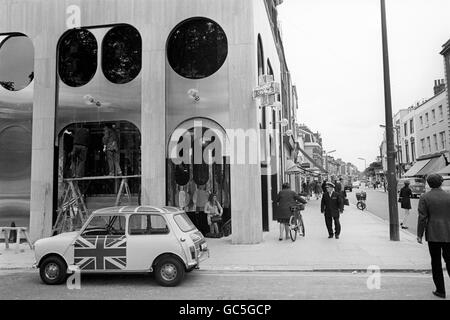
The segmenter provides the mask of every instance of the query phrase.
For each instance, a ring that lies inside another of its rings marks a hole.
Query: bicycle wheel
[[[362,211],[364,211],[366,208],[366,204],[364,202],[360,201],[357,203],[357,208]]]
[[[289,223],[289,227],[290,237],[293,242],[297,241],[296,240],[297,234],[297,227],[296,223],[295,218],[296,217],[292,216],[291,215]]]

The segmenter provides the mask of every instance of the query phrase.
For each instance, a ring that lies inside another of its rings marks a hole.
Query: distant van
[[[426,184],[425,179],[419,178],[403,178],[405,179],[401,179],[398,181],[397,190],[398,194],[400,191],[404,186],[406,181],[410,181],[410,187],[412,191],[413,195],[413,197],[419,197],[423,194],[425,193],[425,186]]]

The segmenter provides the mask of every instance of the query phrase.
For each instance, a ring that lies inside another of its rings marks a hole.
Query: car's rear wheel
[[[176,286],[181,283],[184,277],[185,273],[185,269],[181,262],[174,257],[168,256],[162,258],[157,264],[155,270],[155,278],[158,283],[162,286],[168,287],[172,287]]]
[[[40,272],[40,276],[43,282],[48,285],[55,285],[60,284],[64,282],[67,276],[67,267],[63,259],[57,256],[50,256],[43,261],[40,265],[39,272]]]

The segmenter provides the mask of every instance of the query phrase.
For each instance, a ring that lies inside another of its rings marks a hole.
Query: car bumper
[[[188,264],[189,269],[190,268],[195,267],[195,268],[199,268],[201,263],[210,257],[210,253],[209,248],[206,247],[206,248],[200,250],[196,250],[196,256],[195,260]]]

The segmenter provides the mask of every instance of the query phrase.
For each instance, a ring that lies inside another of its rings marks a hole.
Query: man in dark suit
[[[450,277],[450,194],[443,191],[441,187],[443,182],[443,177],[437,174],[433,174],[428,177],[427,181],[432,190],[425,194],[420,199],[418,209],[419,215],[417,233],[417,240],[421,245],[424,232],[429,248],[431,259],[433,280],[437,290],[432,293],[438,297],[445,299],[446,295],[442,265],[442,256],[446,264],[447,270]]]
[[[329,235],[330,240],[334,235],[338,240],[341,232],[341,225],[339,219],[340,215],[343,211],[344,207],[344,202],[342,197],[338,192],[334,191],[335,185],[331,183],[327,183],[327,191],[323,195],[321,203],[321,211],[325,216],[325,220]],[[335,232],[333,232],[333,220],[335,227]]]

